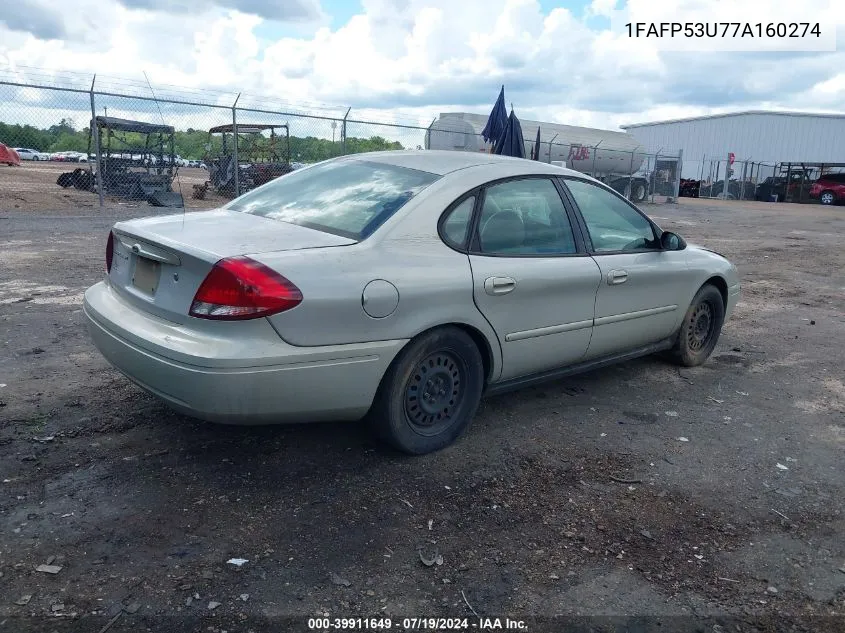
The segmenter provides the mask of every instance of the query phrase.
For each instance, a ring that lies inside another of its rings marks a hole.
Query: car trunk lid
[[[188,321],[190,307],[197,290],[216,262],[227,257],[274,252],[338,247],[355,244],[355,240],[296,225],[239,212],[221,210],[160,216],[118,223],[113,228],[114,240],[109,282],[132,304],[161,318],[180,323]]]

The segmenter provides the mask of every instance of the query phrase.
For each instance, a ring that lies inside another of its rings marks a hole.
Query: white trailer
[[[649,174],[642,168],[648,164],[643,148],[632,135],[622,132],[548,123],[520,119],[526,147],[525,154],[530,156],[539,125],[541,138],[539,160],[563,166],[591,175],[604,182],[635,202],[642,202],[649,194]],[[487,116],[469,113],[441,113],[427,131],[425,145],[427,149],[488,152],[492,149],[489,144],[484,143],[481,133],[487,123]]]

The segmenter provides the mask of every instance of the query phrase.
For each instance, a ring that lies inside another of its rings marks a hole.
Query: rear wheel
[[[820,200],[821,204],[826,205],[830,205],[834,204],[835,200],[836,200],[835,195],[832,191],[823,191],[820,196]]]
[[[381,384],[369,416],[371,426],[380,438],[400,451],[417,455],[436,451],[452,443],[467,429],[478,408],[484,384],[483,360],[475,343],[464,331],[454,327],[444,327],[427,333],[412,341],[393,362]]]
[[[725,310],[724,302],[720,291],[712,285],[706,284],[698,291],[689,307],[682,323],[677,341],[672,351],[672,355],[676,361],[685,366],[695,366],[703,364],[711,354],[718,341],[724,320]]]
[[[641,181],[633,181],[631,188],[631,201],[635,203],[639,203],[644,201],[647,196],[647,192],[646,185]]]

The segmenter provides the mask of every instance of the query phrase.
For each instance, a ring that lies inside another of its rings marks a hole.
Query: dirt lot
[[[87,191],[81,191],[72,187],[65,189],[55,183],[59,175],[77,168],[87,168],[88,164],[38,161],[24,161],[20,167],[0,166],[0,209],[10,209],[28,211],[52,211],[58,209],[73,209],[77,211],[99,209],[99,199],[97,194]],[[208,178],[208,173],[205,169],[195,168],[179,168],[173,184],[174,192],[181,190],[186,208],[193,209],[213,208],[226,201],[212,193],[208,193],[205,200],[193,199],[193,185],[202,185]],[[105,202],[107,207],[150,209],[146,202],[128,201],[113,197],[106,197]]]
[[[0,518],[0,630],[99,631],[111,622],[110,631],[308,631],[308,617],[392,617],[394,630],[402,630],[402,618],[465,617],[471,631],[480,617],[525,619],[531,630],[845,631],[845,383],[841,369],[845,360],[845,209],[693,200],[647,208],[663,226],[732,257],[741,271],[744,297],[711,359],[701,368],[680,370],[654,357],[485,401],[468,435],[439,454],[412,459],[386,452],[356,424],[321,424],[268,428],[231,428],[200,423],[176,415],[108,367],[89,342],[79,313],[82,290],[102,277],[105,234],[114,220],[152,211],[131,209],[25,212],[0,199]],[[419,554],[442,557],[442,564],[424,565]],[[55,574],[36,571],[47,563],[62,568]],[[248,559],[240,568],[226,562],[233,558]]]

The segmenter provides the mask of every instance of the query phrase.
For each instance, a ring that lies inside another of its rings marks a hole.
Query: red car
[[[845,173],[834,173],[825,175],[819,178],[811,187],[809,193],[810,197],[819,199],[822,205],[831,205],[840,202],[845,201]]]
[[[2,143],[0,143],[0,164],[6,164],[9,166],[21,166],[21,161],[19,155],[14,149],[9,147]]]

